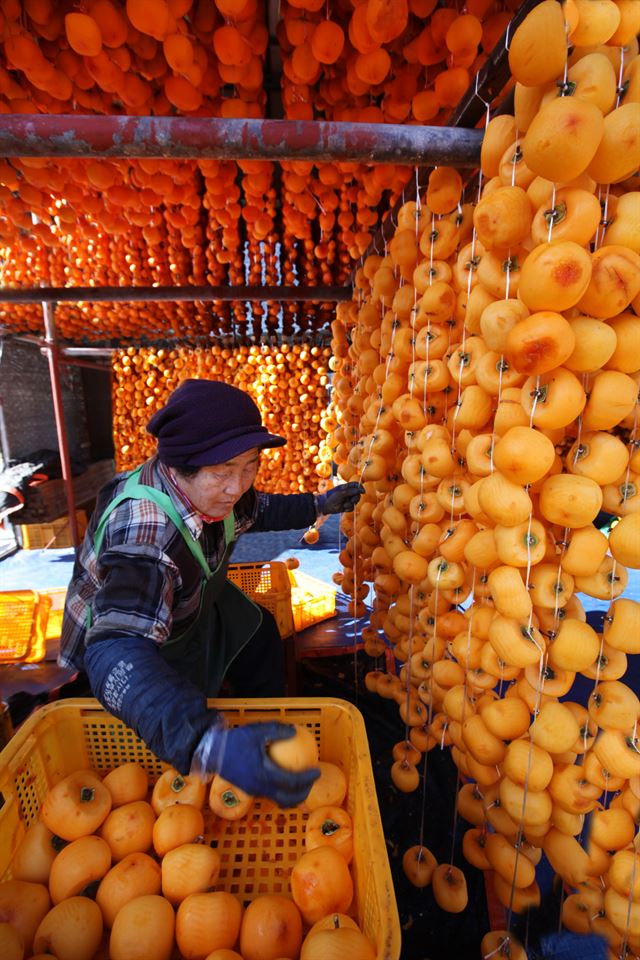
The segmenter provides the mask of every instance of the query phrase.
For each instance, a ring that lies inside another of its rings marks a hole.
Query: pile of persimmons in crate
[[[249,795],[216,774],[209,784],[196,774],[183,776],[168,766],[153,783],[144,767],[134,760],[118,764],[103,777],[91,769],[78,770],[62,778],[45,793],[38,815],[21,835],[11,862],[11,878],[0,881],[0,954],[4,960],[122,960],[289,960],[376,960],[378,950],[349,914],[355,894],[351,867],[354,851],[353,821],[346,808],[348,782],[338,765],[320,760],[313,731],[297,725],[293,739],[273,743],[268,749],[273,762],[292,771],[316,766],[321,771],[299,812],[296,842],[299,850],[289,874],[276,866],[286,888],[282,893],[255,893],[248,904],[227,889],[248,864],[246,846],[229,861],[225,829],[244,826],[248,837],[255,801],[274,808],[276,804]]]

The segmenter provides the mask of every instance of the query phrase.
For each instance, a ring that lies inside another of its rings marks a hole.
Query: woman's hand
[[[255,723],[228,729],[220,725],[213,726],[206,731],[195,751],[191,771],[205,777],[217,773],[234,785],[252,796],[266,796],[283,808],[295,806],[303,802],[320,773],[319,769],[313,768],[299,772],[286,771],[271,760],[267,752],[268,745],[279,739],[288,739],[294,735],[295,729],[290,724],[273,723]]]
[[[337,486],[325,493],[316,495],[315,498],[318,515],[322,515],[339,514],[352,511],[355,507],[364,491],[364,487],[359,482],[348,482]]]

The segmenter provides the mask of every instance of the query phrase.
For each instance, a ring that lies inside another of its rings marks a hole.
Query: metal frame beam
[[[160,302],[208,301],[321,302],[336,302],[351,299],[351,287],[263,286],[195,286],[146,286],[130,287],[112,286],[12,288],[0,288],[0,303],[19,304],[77,302]]]
[[[478,165],[482,135],[480,131],[451,128],[390,124],[361,124],[352,122],[236,119],[191,117],[152,117],[85,115],[4,114],[0,128],[0,157],[94,158],[203,158],[332,161],[414,164],[446,164],[470,168]]]

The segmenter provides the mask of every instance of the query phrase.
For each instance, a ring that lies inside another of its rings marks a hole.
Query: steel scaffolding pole
[[[447,164],[469,169],[478,165],[482,135],[478,130],[393,124],[371,124],[350,122],[236,119],[189,117],[152,117],[86,115],[5,114],[0,125],[0,157],[97,158],[200,158],[335,161],[420,165]]]
[[[56,338],[54,308],[51,303],[43,302],[42,306],[45,330],[45,342],[42,349],[46,354],[48,362],[58,443],[62,470],[62,478],[64,483],[70,529],[73,546],[77,551],[80,541],[76,517],[75,500],[66,426],[64,412]]]

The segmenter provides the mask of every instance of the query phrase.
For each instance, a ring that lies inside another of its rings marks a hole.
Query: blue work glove
[[[355,507],[364,491],[364,487],[359,482],[350,482],[336,486],[325,493],[316,495],[315,498],[318,515],[325,515],[338,514],[352,511]]]
[[[286,771],[271,760],[267,752],[267,745],[279,739],[288,739],[296,734],[293,725],[271,722],[249,724],[229,729],[220,724],[209,728],[202,737],[194,753],[191,772],[204,776],[217,773],[234,785],[252,796],[266,796],[283,808],[296,806],[304,801],[321,771],[317,768],[296,772]]]

